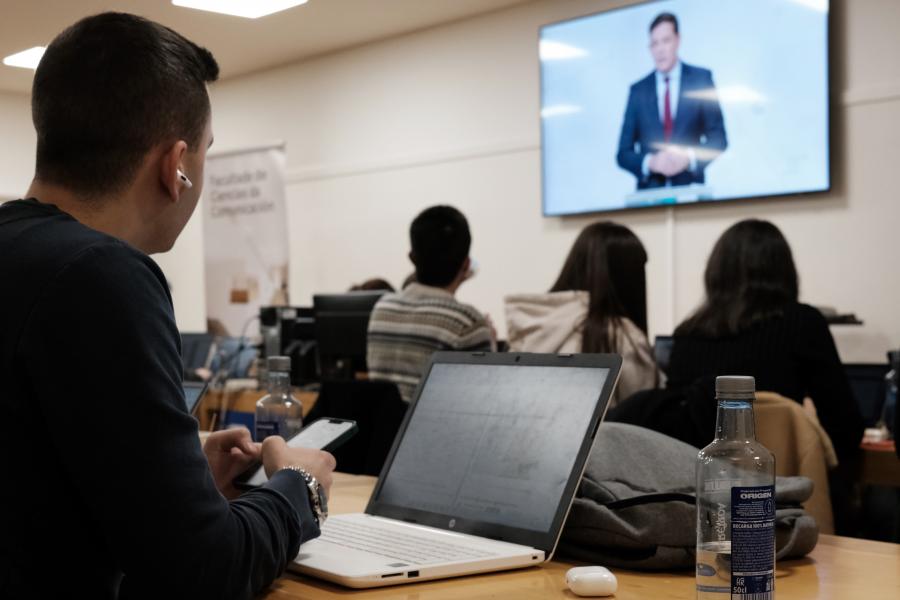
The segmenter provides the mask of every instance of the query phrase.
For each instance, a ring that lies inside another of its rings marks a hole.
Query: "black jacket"
[[[87,228],[53,206],[30,200],[10,202],[0,207],[0,387],[0,466],[4,479],[0,503],[0,597],[177,598],[249,598],[280,575],[303,541],[318,534],[302,479],[293,472],[279,472],[267,486],[230,503],[217,491],[198,438],[196,421],[186,412],[181,384],[180,340],[164,275],[149,257],[119,240]]]
[[[716,339],[697,337],[675,336],[668,374],[668,389],[677,390],[684,389],[702,377],[722,375],[750,375],[756,377],[756,390],[775,392],[799,402],[809,395],[815,403],[819,420],[831,439],[839,457],[850,457],[858,452],[864,428],[862,419],[826,321],[819,311],[809,305],[793,304],[786,307],[783,315],[765,320],[736,335]]]

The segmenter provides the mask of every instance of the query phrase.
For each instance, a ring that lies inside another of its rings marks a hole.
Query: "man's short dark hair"
[[[211,53],[164,26],[135,15],[108,12],[83,19],[59,34],[48,47],[35,73],[32,92],[32,116],[37,135],[36,177],[43,181],[64,186],[84,196],[92,197],[121,190],[131,182],[146,154],[158,144],[185,140],[193,152],[199,144],[211,110],[205,83],[217,80],[219,68]]]
[[[671,23],[676,34],[679,34],[678,21],[675,15],[669,12],[664,12],[657,15],[651,23],[649,29],[651,33],[658,25],[665,23]]]
[[[444,287],[453,282],[468,257],[471,244],[471,236],[466,218],[460,211],[450,206],[441,205],[428,208],[418,215],[412,223],[410,230],[412,258],[416,268],[416,281],[427,286]]]

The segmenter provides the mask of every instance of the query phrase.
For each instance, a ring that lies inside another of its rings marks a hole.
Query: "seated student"
[[[410,228],[411,251],[409,256],[415,267],[415,281],[404,287],[401,292],[383,296],[375,306],[371,315],[368,333],[367,362],[370,378],[396,382],[404,401],[410,401],[428,360],[433,352],[444,350],[467,351],[490,350],[492,346],[492,331],[484,316],[475,308],[457,301],[454,296],[459,287],[470,275],[469,253],[471,238],[467,221],[462,213],[450,206],[435,206],[425,210],[416,217]]]
[[[371,278],[361,283],[352,285],[349,291],[385,291],[394,292],[395,289],[389,282],[382,278]]]
[[[689,386],[699,378],[731,374],[755,376],[757,390],[776,392],[799,403],[809,396],[814,402],[822,425],[831,438],[839,459],[856,453],[863,435],[863,423],[825,318],[814,308],[798,302],[798,278],[790,247],[778,228],[770,222],[751,219],[732,225],[717,241],[706,266],[705,277],[706,298],[696,312],[676,328],[668,375],[670,389]]]
[[[647,255],[639,239],[627,227],[611,222],[598,222],[584,228],[573,245],[556,282],[548,293],[510,295],[505,298],[510,351],[561,353],[596,352],[622,354],[623,363],[618,383],[610,407],[638,391],[658,387],[660,377],[647,336],[645,264]]]
[[[254,445],[247,430],[214,431],[201,448],[197,423],[185,409],[179,335],[165,278],[149,254],[170,250],[194,210],[201,194],[206,153],[212,139],[210,106],[206,83],[215,80],[219,69],[211,54],[170,29],[131,14],[104,13],[81,20],[51,41],[35,73],[31,101],[37,137],[36,172],[26,198],[0,205],[0,281],[13,283],[15,293],[0,294],[0,461],[6,492],[0,494],[0,598],[50,597],[123,598],[252,598],[279,576],[304,541],[319,535],[321,493],[329,488],[334,457],[318,450],[289,448],[278,436]],[[263,462],[270,482],[239,497],[231,480],[254,460]]]

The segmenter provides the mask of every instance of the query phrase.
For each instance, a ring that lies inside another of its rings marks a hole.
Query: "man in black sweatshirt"
[[[194,210],[201,192],[206,151],[212,141],[210,105],[205,83],[216,80],[219,68],[210,53],[165,27],[133,15],[105,13],[78,22],[52,41],[35,73],[31,110],[37,134],[36,174],[25,199],[0,206],[0,437],[0,466],[5,481],[0,499],[0,598],[49,597],[128,598],[249,598],[278,578],[303,542],[319,534],[320,501],[330,486],[334,457],[324,452],[288,448],[280,437],[253,444],[246,430],[214,433],[201,448],[195,420],[185,411],[179,339],[165,277],[148,255],[170,249]],[[271,480],[261,488],[239,496],[230,481],[252,461],[261,459]]]

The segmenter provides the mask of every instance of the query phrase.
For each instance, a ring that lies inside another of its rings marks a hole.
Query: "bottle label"
[[[732,559],[731,596],[733,600],[772,600],[774,596],[774,576],[775,534],[774,528],[775,506],[774,485],[753,487],[733,487],[731,493],[732,504],[731,511],[731,549]]]
[[[255,441],[262,442],[267,437],[281,434],[280,433],[280,425],[279,421],[271,421],[257,420],[255,425],[256,433]]]

